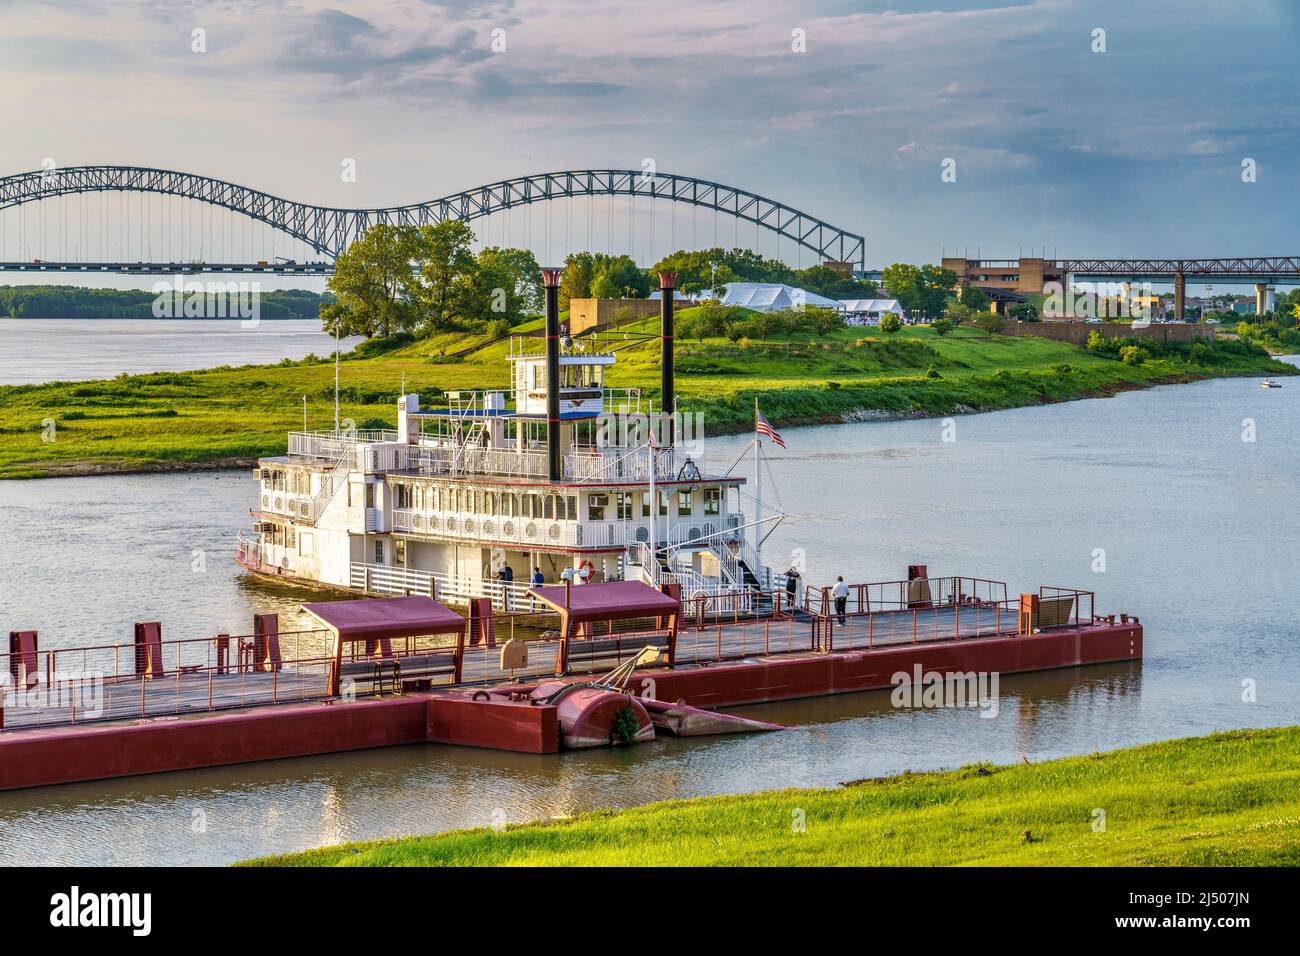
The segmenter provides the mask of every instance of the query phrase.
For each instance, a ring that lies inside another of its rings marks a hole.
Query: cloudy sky
[[[0,46],[0,174],[35,169],[48,156],[59,164],[130,163],[202,172],[303,201],[353,206],[402,204],[525,173],[584,167],[637,167],[652,157],[659,168],[751,189],[868,236],[868,263],[936,260],[944,248],[1008,257],[1045,246],[1064,255],[1295,254],[1300,99],[1294,61],[1300,30],[1300,4],[1282,0],[860,0],[701,0],[636,3],[595,0],[472,0],[468,2],[257,0],[6,0]],[[356,159],[357,182],[342,182],[341,162]],[[956,182],[940,180],[944,159],[955,160]],[[1245,159],[1255,160],[1256,182],[1241,180]],[[195,29],[203,31],[207,52],[193,52]]]

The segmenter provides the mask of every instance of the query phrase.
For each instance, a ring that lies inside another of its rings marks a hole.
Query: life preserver
[[[580,578],[585,581],[590,579],[595,572],[595,565],[588,559],[584,559],[579,565],[577,571]]]

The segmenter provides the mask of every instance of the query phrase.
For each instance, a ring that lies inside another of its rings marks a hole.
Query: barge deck
[[[455,632],[430,633],[429,618],[372,623],[362,632],[339,625],[277,634],[274,615],[259,616],[252,635],[163,642],[157,624],[138,625],[132,644],[39,651],[34,632],[13,632],[4,669],[6,706],[0,713],[0,789],[5,789],[408,743],[433,742],[539,753],[556,752],[564,746],[557,706],[512,692],[546,681],[582,682],[643,652],[647,644],[663,648],[660,663],[636,669],[626,690],[634,696],[714,708],[888,688],[914,672],[1013,673],[1141,658],[1143,630],[1137,618],[1093,615],[1090,592],[1048,588],[1014,602],[975,596],[969,579],[942,579],[938,601],[887,600],[870,585],[858,586],[843,615],[822,612],[817,591],[796,610],[782,610],[783,594],[773,595],[766,611],[713,595],[704,603],[675,602],[676,613],[646,618],[634,606],[625,617],[581,620],[582,597],[596,602],[607,585],[575,587],[559,628],[550,635],[496,642],[517,617],[473,607],[467,621],[428,598],[394,598],[307,606],[391,610],[404,602],[424,602],[456,617]],[[452,627],[444,615],[436,628]]]

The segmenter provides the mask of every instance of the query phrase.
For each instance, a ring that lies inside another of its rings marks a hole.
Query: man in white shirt
[[[842,576],[837,576],[837,582],[834,586],[832,592],[834,598],[835,610],[838,619],[838,623],[843,627],[846,623],[846,609],[849,590],[847,585],[844,581]]]

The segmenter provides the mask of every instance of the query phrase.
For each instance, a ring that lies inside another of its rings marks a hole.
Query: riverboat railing
[[[1008,601],[1007,586],[1003,581],[961,576],[951,576],[897,581],[847,584],[846,614],[859,615],[879,611],[936,605],[973,604]],[[832,586],[805,588],[805,609],[812,613],[826,615],[836,612]]]

